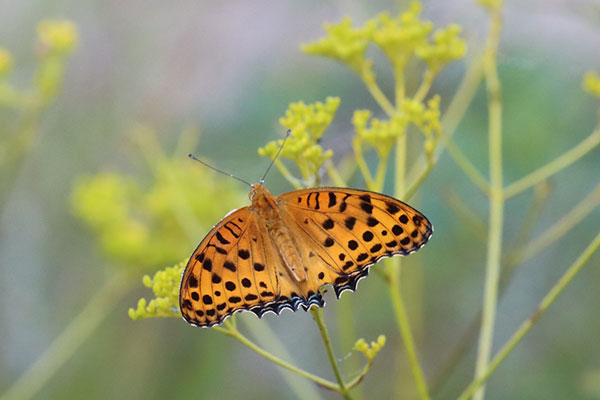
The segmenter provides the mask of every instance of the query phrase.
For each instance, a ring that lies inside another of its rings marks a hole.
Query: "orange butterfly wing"
[[[227,317],[239,310],[251,310],[260,317],[268,312],[280,313],[285,308],[296,310],[301,306],[306,309],[313,304],[323,307],[324,303],[319,292],[309,293],[303,296],[291,277],[287,273],[279,254],[265,227],[258,223],[253,213],[247,207],[233,211],[212,228],[193,253],[183,273],[180,289],[180,308],[184,318],[190,324],[203,327],[210,327],[221,323]]]
[[[229,214],[214,227],[201,242],[192,255],[183,274],[180,290],[180,308],[185,320],[191,324],[199,326],[211,326],[221,323],[225,317],[240,309],[250,309],[277,297],[278,284],[272,270],[266,268],[269,252],[264,250],[263,235],[261,235],[253,214],[246,207]]]
[[[292,227],[304,259],[309,261],[309,281],[316,282],[316,288],[326,284],[332,284],[338,299],[343,290],[355,290],[357,281],[368,274],[368,268],[382,258],[397,255],[407,255],[416,251],[426,244],[433,232],[433,227],[424,215],[410,206],[394,198],[382,194],[361,190],[342,188],[326,188],[326,187],[293,191],[278,196],[284,203],[289,215],[294,222]]]

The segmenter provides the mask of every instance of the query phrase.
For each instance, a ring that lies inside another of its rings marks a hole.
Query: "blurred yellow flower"
[[[65,20],[42,20],[38,25],[38,34],[40,42],[45,48],[48,53],[68,54],[74,49],[78,41],[78,32],[76,26],[71,21]]]
[[[12,68],[13,64],[13,59],[11,53],[7,50],[1,47],[0,48],[0,79],[8,74]]]
[[[583,87],[586,92],[596,97],[600,98],[600,76],[596,72],[592,71],[588,71],[584,76],[583,83]]]

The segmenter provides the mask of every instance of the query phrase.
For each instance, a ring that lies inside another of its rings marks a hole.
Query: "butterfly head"
[[[272,210],[277,208],[277,203],[275,198],[269,191],[266,187],[261,184],[252,184],[251,189],[249,194],[249,198],[252,203],[252,207],[259,210]]]

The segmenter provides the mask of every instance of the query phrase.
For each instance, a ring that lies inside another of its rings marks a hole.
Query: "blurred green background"
[[[63,87],[40,116],[31,150],[17,167],[2,172],[6,182],[0,220],[0,394],[12,385],[42,354],[108,281],[128,269],[120,289],[104,294],[116,301],[88,338],[52,375],[34,398],[157,398],[235,399],[296,398],[277,367],[221,333],[188,327],[181,319],[130,320],[126,311],[150,291],[141,285],[141,276],[186,259],[209,228],[232,208],[246,205],[246,186],[204,170],[185,158],[189,151],[251,182],[258,181],[269,162],[255,151],[285,131],[277,122],[291,101],[320,102],[328,96],[340,96],[341,103],[333,123],[323,138],[322,147],[334,149],[336,161],[351,152],[352,111],[367,107],[384,117],[362,84],[345,66],[301,53],[298,45],[321,37],[323,22],[337,22],[347,14],[357,25],[385,10],[393,14],[408,7],[405,1],[344,2],[192,1],[30,1],[0,1],[0,46],[11,52],[14,65],[9,80],[16,88],[27,89],[40,62],[36,31],[39,21],[50,18],[69,19],[78,29],[78,44],[66,62]],[[592,0],[555,1],[507,2],[499,59],[504,109],[504,181],[508,184],[568,150],[588,136],[596,124],[598,101],[580,90],[584,71],[600,68],[600,5]],[[488,201],[445,154],[412,202],[433,222],[436,232],[427,247],[404,262],[403,282],[420,358],[427,377],[432,380],[481,306],[486,249],[484,240],[473,233],[450,205],[455,194],[485,223]],[[488,382],[487,399],[526,398],[600,398],[600,295],[600,259],[595,256]],[[147,159],[161,161],[162,153],[185,174],[187,194],[199,197],[201,225],[189,228],[196,240],[180,241],[144,265],[120,263],[100,248],[97,235],[77,216],[72,199],[74,184],[101,172],[125,174],[137,187],[141,202],[158,174]],[[362,385],[364,399],[414,398],[416,394],[384,283],[373,275],[361,283],[358,291],[339,300],[352,302],[357,336],[371,340],[384,333],[389,342]],[[600,209],[596,209],[559,241],[519,267],[499,305],[494,349],[504,343],[599,230]],[[460,23],[469,49],[465,59],[452,64],[437,78],[432,91],[441,95],[443,111],[473,57],[483,46],[488,16],[473,0],[423,1],[423,17],[439,26]],[[575,164],[549,179],[551,190],[532,236],[539,236],[600,184],[600,150],[596,148]],[[266,315],[259,323],[269,324],[300,367],[332,379],[320,335],[308,312],[284,313],[280,316]],[[487,177],[487,102],[482,86],[455,134],[456,143]],[[329,292],[325,314],[345,378],[355,376],[363,356],[336,341],[337,303]],[[454,398],[472,378],[475,353],[473,346],[436,392],[436,399]],[[504,242],[512,246],[533,196],[530,190],[506,202]],[[0,108],[0,141],[10,137],[24,115],[18,108]],[[393,79],[376,48],[368,51],[378,62],[378,82],[386,94],[393,95]],[[274,195],[293,189],[275,170],[266,181]],[[409,91],[421,76],[417,67],[407,79]],[[256,325],[256,317],[250,313],[238,315],[241,322]],[[322,398],[337,398],[337,394],[317,389]],[[351,186],[364,187],[358,173]]]

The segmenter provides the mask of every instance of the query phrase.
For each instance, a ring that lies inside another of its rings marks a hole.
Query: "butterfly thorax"
[[[293,238],[283,220],[277,198],[270,193],[262,184],[253,184],[249,196],[252,203],[248,209],[256,214],[259,220],[263,223],[270,237],[273,241],[286,265],[292,275],[298,282],[306,280],[306,273],[304,267],[304,263]]]

